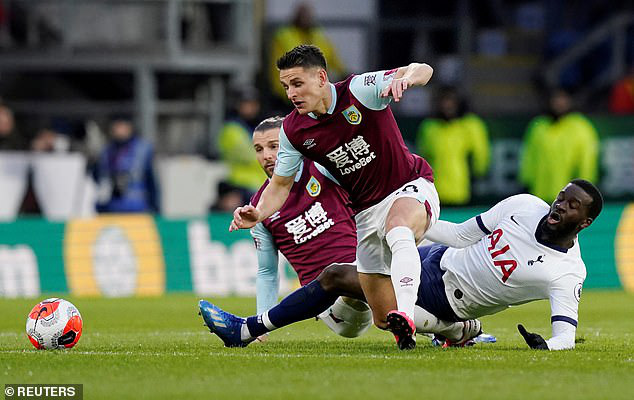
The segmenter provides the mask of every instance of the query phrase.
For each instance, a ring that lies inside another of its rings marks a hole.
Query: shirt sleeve
[[[551,323],[559,321],[568,323],[576,328],[578,323],[578,307],[582,289],[583,281],[580,277],[573,275],[566,275],[550,283],[549,296],[551,308]]]
[[[350,90],[354,97],[366,107],[372,110],[378,111],[386,108],[393,97],[380,97],[381,91],[390,85],[397,69],[387,71],[368,72],[360,75],[353,76],[349,85]]]
[[[272,308],[277,302],[279,286],[278,265],[279,260],[278,253],[271,234],[260,222],[250,230],[255,243],[258,262],[258,269],[256,277],[256,291],[257,313],[260,314]]]
[[[518,203],[525,204],[525,200],[522,199],[524,195],[517,195],[506,199],[498,203],[486,212],[459,224],[439,220],[429,229],[425,235],[426,238],[434,242],[439,243],[456,248],[463,248],[478,242],[483,236],[491,234],[495,228],[506,215],[519,207]]]
[[[537,198],[531,195],[525,194],[521,194],[519,195],[515,195],[501,201],[487,211],[476,217],[476,219],[481,230],[486,234],[490,234],[501,221],[507,216],[511,215],[515,212],[524,208],[529,204],[535,201]]]
[[[287,177],[292,176],[297,172],[301,165],[303,160],[303,155],[295,149],[288,139],[282,126],[279,135],[279,148],[277,156],[277,160],[274,171],[276,175]]]
[[[429,229],[425,235],[425,238],[437,243],[443,244],[455,248],[464,248],[477,242],[484,236],[484,232],[480,228],[475,218],[472,218],[462,223],[458,224],[445,221],[439,220]]]
[[[314,164],[316,169],[323,175],[329,179],[333,182],[340,186],[341,186],[337,179],[324,167],[321,165],[315,162]]]

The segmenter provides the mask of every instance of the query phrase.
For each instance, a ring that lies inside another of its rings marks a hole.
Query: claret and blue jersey
[[[257,248],[259,269],[258,274],[258,313],[265,310],[277,303],[277,287],[278,249],[297,272],[301,285],[305,285],[317,277],[324,268],[334,263],[354,263],[356,254],[356,229],[346,192],[336,183],[326,176],[327,172],[320,166],[306,159],[300,166],[288,198],[280,210],[250,230]],[[268,179],[251,200],[251,204],[256,205],[262,193],[269,183]]]
[[[304,157],[313,160],[324,166],[330,174],[349,194],[354,211],[359,212],[376,204],[404,184],[421,177],[433,182],[433,174],[430,166],[424,159],[409,153],[389,106],[390,98],[381,98],[380,93],[391,82],[396,70],[390,70],[352,76],[343,81],[331,85],[332,102],[326,114],[319,116],[313,114],[301,115],[295,110],[285,118],[280,134],[280,147],[275,173],[281,176],[292,176],[298,169]]]

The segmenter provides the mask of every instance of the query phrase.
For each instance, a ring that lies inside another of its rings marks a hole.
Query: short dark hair
[[[277,61],[277,68],[280,70],[288,69],[300,66],[305,68],[318,67],[325,69],[327,69],[327,65],[326,60],[321,50],[317,47],[313,45],[299,45],[282,55]]]
[[[579,187],[587,193],[592,199],[592,203],[589,207],[588,216],[594,220],[600,213],[602,209],[603,205],[603,197],[601,193],[597,187],[592,183],[586,180],[582,179],[573,179],[570,183],[575,185]]]
[[[256,132],[265,131],[271,129],[278,129],[282,127],[283,121],[285,117],[281,116],[274,116],[265,119],[258,124],[254,130],[254,134]]]

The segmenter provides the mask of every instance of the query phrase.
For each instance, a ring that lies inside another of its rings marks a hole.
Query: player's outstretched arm
[[[279,288],[279,279],[278,268],[279,260],[278,251],[271,233],[261,222],[251,229],[251,234],[255,243],[258,267],[256,277],[256,293],[257,313],[260,314],[268,310],[277,304]]]
[[[475,217],[458,224],[447,221],[439,220],[426,232],[425,237],[433,242],[443,244],[450,247],[459,248],[463,248],[478,242],[485,234],[485,233],[480,227]]]
[[[234,218],[229,227],[229,231],[241,229],[250,229],[258,223],[264,220],[280,209],[288,197],[289,193],[294,181],[294,176],[285,177],[273,174],[270,182],[263,192],[256,207],[249,205],[237,208],[233,214]]]
[[[389,86],[385,87],[381,94],[382,98],[391,96],[395,102],[399,102],[402,96],[404,91],[413,86],[423,86],[427,84],[431,78],[433,73],[433,68],[427,64],[423,63],[412,63],[407,66],[399,68]]]
[[[456,248],[464,248],[477,242],[486,235],[490,235],[502,219],[512,215],[512,213],[524,206],[528,202],[535,201],[535,197],[526,194],[512,196],[501,201],[485,212],[462,223],[457,224],[445,221],[439,220],[426,232],[425,237],[434,242],[439,243]]]

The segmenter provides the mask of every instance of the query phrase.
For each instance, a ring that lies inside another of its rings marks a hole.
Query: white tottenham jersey
[[[512,305],[517,305],[540,299],[549,299],[551,306],[551,322],[562,321],[577,326],[578,308],[582,285],[587,274],[576,238],[572,248],[566,249],[539,242],[536,237],[537,226],[549,211],[549,206],[539,198],[524,194],[510,197],[479,216],[459,225],[445,223],[463,229],[455,235],[463,248],[448,248],[441,260],[441,268],[447,272],[443,276],[447,298],[458,317],[468,319],[498,312]],[[428,239],[434,240],[434,231]],[[441,224],[433,229],[443,229]]]

